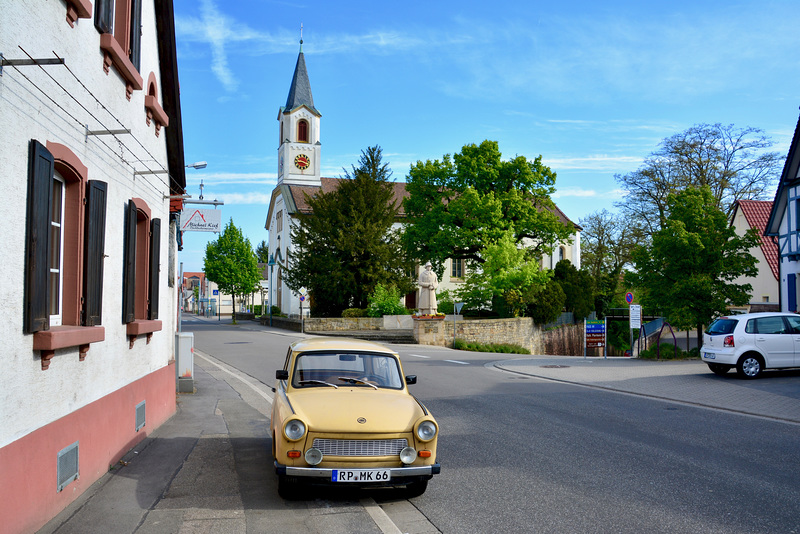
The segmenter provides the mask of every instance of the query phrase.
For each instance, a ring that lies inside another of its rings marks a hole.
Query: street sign
[[[464,304],[463,302],[456,302],[455,304],[454,302],[455,313],[458,314],[460,313],[462,308]]]
[[[605,347],[605,320],[585,320],[586,348],[597,347]]]
[[[212,294],[215,295],[219,295],[219,291],[218,289],[214,289],[213,291],[212,289]]]
[[[641,305],[630,305],[630,329],[641,329]]]
[[[629,305],[633,303],[634,297],[632,292],[627,292],[625,296],[626,303],[630,304]]]

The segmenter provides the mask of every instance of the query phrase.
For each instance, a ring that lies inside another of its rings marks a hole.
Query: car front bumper
[[[407,482],[412,482],[416,479],[428,479],[435,475],[440,473],[441,467],[439,463],[426,466],[395,467],[393,468],[378,468],[389,470],[391,474],[391,479],[388,484],[403,484]],[[292,477],[296,477],[313,478],[315,482],[332,481],[333,471],[344,468],[291,467],[283,465],[275,461],[274,463],[277,474]]]

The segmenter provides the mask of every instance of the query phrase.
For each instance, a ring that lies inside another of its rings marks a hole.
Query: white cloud
[[[643,160],[642,157],[636,156],[591,155],[579,157],[543,157],[543,162],[548,166],[556,170],[586,170],[608,172],[618,172],[625,169],[634,168],[641,164]]]
[[[579,187],[567,187],[558,190],[551,196],[554,198],[587,198],[610,199],[620,199],[627,194],[623,189],[616,189],[599,192],[593,189],[587,189]]]

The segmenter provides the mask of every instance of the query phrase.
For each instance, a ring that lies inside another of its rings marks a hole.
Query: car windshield
[[[730,318],[720,318],[711,323],[705,332],[711,335],[729,334],[733,332],[738,322],[738,320]]]
[[[403,383],[397,358],[387,354],[336,352],[312,352],[298,355],[295,361],[294,372],[292,378],[292,386],[296,388],[342,386],[349,386],[371,388],[379,388],[402,389]]]

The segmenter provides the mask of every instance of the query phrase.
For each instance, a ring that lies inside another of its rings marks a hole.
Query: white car
[[[701,354],[702,359],[715,374],[722,375],[735,367],[741,378],[752,379],[758,377],[765,368],[779,368],[800,367],[800,315],[792,313],[770,312],[762,312],[721,317],[712,322],[704,333]]]

